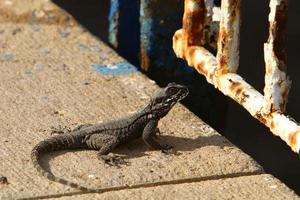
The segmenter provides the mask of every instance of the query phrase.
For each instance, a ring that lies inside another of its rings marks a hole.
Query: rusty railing
[[[213,0],[185,0],[183,22],[183,27],[174,34],[173,39],[173,49],[178,57],[186,60],[190,66],[194,67],[198,72],[205,76],[208,82],[212,84],[224,94],[232,98],[246,109],[251,115],[270,128],[271,132],[278,136],[288,144],[294,152],[300,153],[300,126],[292,119],[284,114],[291,82],[286,74],[286,31],[288,0],[270,0],[269,29],[269,36],[268,40],[264,45],[264,54],[266,67],[264,95],[261,94],[250,85],[240,76],[236,73],[239,63],[239,44],[240,18],[240,0],[222,0],[221,9],[213,8]],[[206,43],[211,43],[211,41],[207,41],[207,27],[213,23],[213,19],[219,20],[217,44],[217,55],[215,56],[202,46]],[[220,13],[219,17],[216,13]]]

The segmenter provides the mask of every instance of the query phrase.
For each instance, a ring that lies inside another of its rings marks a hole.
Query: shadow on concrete
[[[102,40],[107,43],[108,41],[108,16],[110,4],[110,0],[87,0],[81,1],[83,0],[52,0],[52,1],[74,17],[79,23],[94,35],[98,37]]]

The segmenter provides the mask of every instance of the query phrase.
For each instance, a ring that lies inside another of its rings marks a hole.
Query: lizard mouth
[[[178,100],[179,101],[180,101],[186,97],[189,93],[189,91],[187,87],[183,86],[181,90],[180,90],[176,96],[176,97]]]
[[[165,102],[165,106],[167,106],[167,107],[175,105],[175,104],[185,98],[189,93],[189,91],[187,87],[183,86],[178,91],[178,92],[172,96],[173,97],[169,99]]]

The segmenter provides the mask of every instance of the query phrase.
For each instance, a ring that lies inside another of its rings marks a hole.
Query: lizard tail
[[[66,149],[69,149],[75,146],[74,144],[79,141],[76,141],[71,135],[69,136],[65,135],[59,135],[45,140],[38,143],[33,149],[31,153],[31,159],[36,170],[43,176],[47,178],[52,181],[61,183],[62,184],[87,192],[95,192],[98,190],[88,188],[72,182],[56,176],[44,169],[40,163],[40,158],[45,154],[49,152],[54,151]]]

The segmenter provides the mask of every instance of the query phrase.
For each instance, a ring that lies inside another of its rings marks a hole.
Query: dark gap
[[[215,6],[220,7],[221,5],[221,0],[214,0],[214,2]]]
[[[129,1],[131,2],[124,1],[120,1],[119,3],[119,7],[120,11],[118,13],[119,27],[118,25],[119,31],[117,35],[118,41],[119,41],[117,49],[116,49],[119,54],[128,60],[128,61],[137,66],[139,65],[140,37],[140,33],[139,12],[140,2],[139,0],[137,1]]]
[[[85,1],[79,0],[52,0],[52,1],[63,9],[70,14],[84,27],[90,32],[94,35],[98,37],[105,42],[108,43],[108,27],[109,25],[108,21],[108,17],[110,5],[110,0],[83,0]]]

